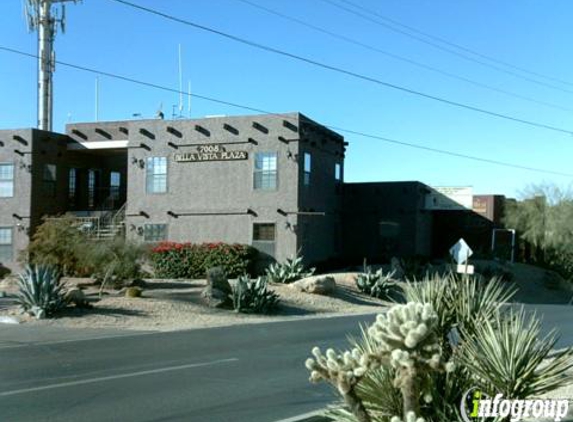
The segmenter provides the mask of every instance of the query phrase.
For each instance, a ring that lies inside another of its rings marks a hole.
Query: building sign
[[[218,144],[199,145],[196,152],[174,154],[174,161],[179,162],[192,162],[215,161],[229,161],[248,160],[248,151],[238,150],[228,151],[222,146]]]
[[[431,187],[431,193],[427,194],[425,200],[425,209],[430,210],[471,210],[473,205],[473,191],[472,187]]]

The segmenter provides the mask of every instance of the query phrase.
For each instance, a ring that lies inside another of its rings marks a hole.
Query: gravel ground
[[[378,312],[385,306],[385,302],[362,295],[356,289],[352,273],[337,274],[337,290],[331,297],[300,292],[287,285],[271,285],[271,289],[278,293],[281,299],[279,310],[273,315],[255,315],[241,314],[228,310],[211,309],[203,304],[200,295],[207,282],[203,280],[146,280],[146,285],[141,298],[127,298],[117,292],[105,295],[102,299],[94,303],[93,309],[83,309],[69,308],[56,318],[38,321],[20,313],[16,305],[6,305],[0,308],[0,316],[10,316],[18,318],[22,323],[41,325],[54,325],[70,327],[109,328],[121,328],[131,330],[154,330],[163,331],[276,321],[299,317],[331,316],[345,314]],[[68,285],[80,285],[89,297],[95,300],[97,296],[97,289],[90,285],[91,279],[64,279]],[[0,288],[10,293],[15,292],[13,283],[2,282]]]

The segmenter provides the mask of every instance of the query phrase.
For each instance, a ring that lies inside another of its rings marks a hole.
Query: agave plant
[[[19,274],[18,285],[17,301],[25,312],[39,319],[51,316],[66,306],[63,287],[60,283],[60,274],[55,268],[47,266],[27,266],[23,274]]]
[[[356,280],[357,288],[363,293],[375,298],[384,299],[389,297],[396,287],[396,283],[391,280],[395,272],[394,271],[384,274],[382,268],[373,273],[369,266],[366,271],[366,272],[359,274]]]
[[[291,258],[287,258],[286,262],[282,263],[276,263],[272,264],[267,268],[265,276],[268,280],[274,283],[278,283],[287,284],[303,278],[312,276],[315,272],[315,268],[311,268],[307,271],[303,264],[303,256],[298,256]]]
[[[459,360],[472,374],[481,388],[490,394],[499,393],[515,399],[525,399],[549,392],[573,382],[573,376],[570,372],[573,368],[573,348],[569,348],[548,359],[557,341],[557,337],[554,330],[542,338],[540,334],[540,323],[535,315],[527,316],[522,307],[520,310],[511,310],[505,315],[498,313],[490,319],[484,320],[472,330],[471,335],[465,335],[467,339],[460,351]]]
[[[274,292],[269,289],[266,280],[260,276],[256,281],[251,281],[247,275],[239,277],[236,284],[233,288],[232,295],[234,311],[245,313],[250,313],[267,314],[272,312],[277,308],[279,301],[279,296]]]

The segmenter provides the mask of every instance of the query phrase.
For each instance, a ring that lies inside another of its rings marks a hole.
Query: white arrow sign
[[[455,244],[449,250],[450,254],[458,265],[461,265],[465,263],[473,253],[472,249],[466,243],[463,238]]]

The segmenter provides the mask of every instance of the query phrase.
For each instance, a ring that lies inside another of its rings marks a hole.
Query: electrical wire
[[[487,84],[437,68],[421,62],[381,49],[377,47],[318,26],[286,14],[277,11],[249,0],[235,0],[237,1],[289,21],[340,40],[366,49],[405,63],[454,79],[485,89],[529,102],[559,110],[571,112],[573,109],[552,103],[539,100]]]
[[[566,85],[573,86],[573,82],[568,81],[558,78],[533,71],[524,68],[493,57],[482,53],[446,39],[423,31],[390,18],[349,0],[338,0],[356,8],[372,14],[386,21],[439,42],[469,53],[482,58],[525,73]]]
[[[573,94],[573,90],[567,89],[551,84],[528,77],[503,68],[499,66],[491,64],[459,52],[435,43],[390,25],[368,15],[339,4],[332,0],[321,0],[324,2],[344,11],[357,16],[397,33],[399,33],[440,50],[464,59],[498,71],[527,81],[542,86],[570,94]],[[354,6],[360,9],[365,9],[360,6]],[[375,12],[370,12],[370,14],[375,14]],[[349,3],[347,0],[345,3]]]
[[[397,140],[333,125],[322,125],[334,131],[348,133],[357,136],[378,140],[383,142],[415,149],[476,161],[492,164],[505,167],[541,173],[573,178],[573,174],[538,168],[530,167],[512,163],[458,153],[451,151],[435,148],[413,143]],[[109,72],[103,71],[58,60],[56,60],[55,64],[77,70],[111,78],[139,85],[172,93],[181,94],[211,102],[263,114],[274,115],[284,118],[289,118],[286,115],[272,112],[259,108],[219,99],[213,97],[192,93],[183,92],[178,89],[172,88],[149,82]],[[0,45],[0,51],[3,51],[33,59],[38,59],[37,55]]]
[[[573,135],[573,131],[555,126],[520,118],[455,101],[384,81],[376,78],[361,74],[345,69],[324,63],[292,53],[252,41],[215,29],[146,7],[124,0],[108,0],[121,4],[189,26],[259,49],[286,57],[361,80],[417,96],[459,108],[498,118],[552,131]]]

